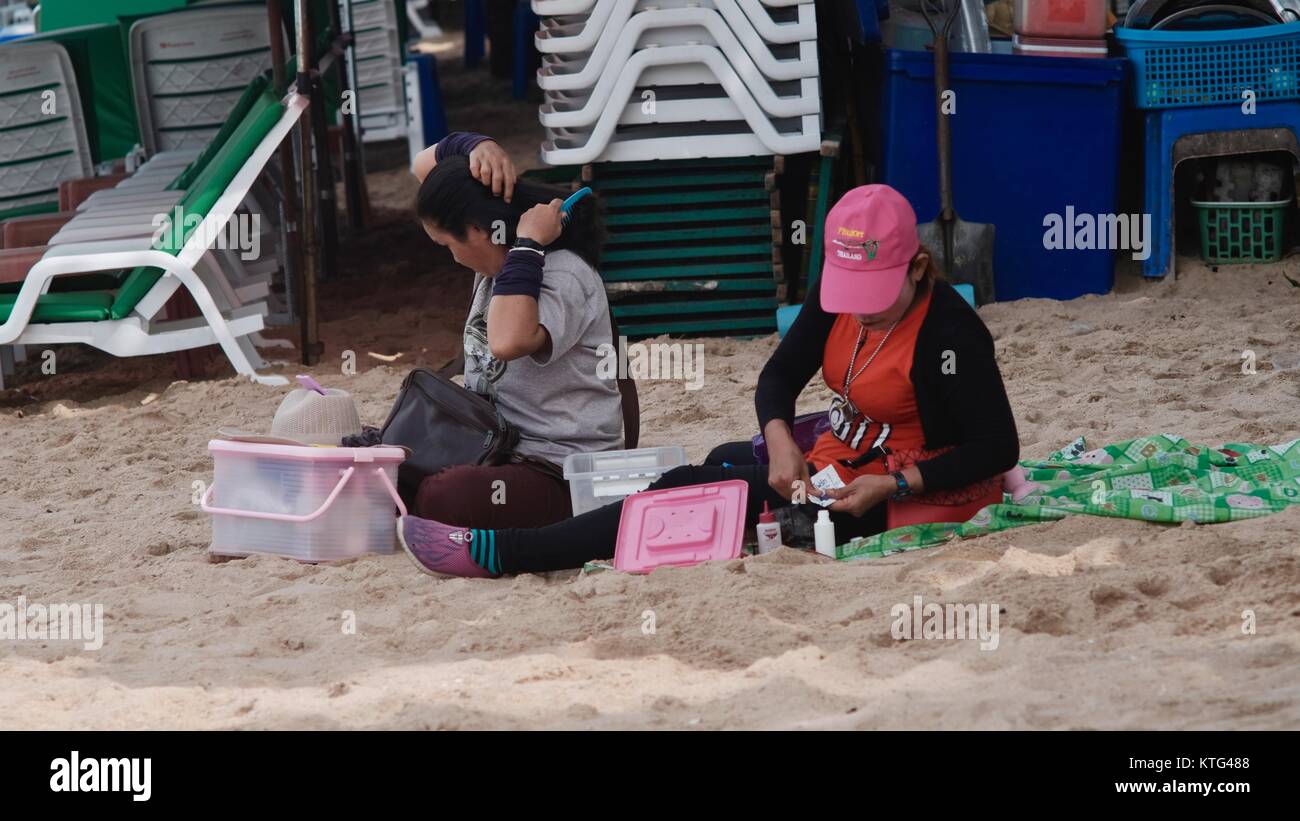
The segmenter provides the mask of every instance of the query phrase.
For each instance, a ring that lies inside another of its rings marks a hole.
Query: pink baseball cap
[[[846,193],[832,208],[826,218],[824,237],[824,265],[821,278],[820,306],[829,313],[858,314],[877,314],[890,307],[897,300],[912,260],[920,249],[916,215],[911,205],[898,191],[887,185],[875,184],[855,188]]]

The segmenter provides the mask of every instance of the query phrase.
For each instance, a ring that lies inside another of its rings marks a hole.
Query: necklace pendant
[[[828,419],[834,436],[842,441],[848,441],[852,431],[854,421],[858,418],[859,412],[855,405],[844,395],[835,395],[832,400],[828,415]]]

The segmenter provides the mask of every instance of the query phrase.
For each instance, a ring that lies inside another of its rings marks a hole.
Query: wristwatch
[[[531,238],[520,237],[516,239],[513,248],[523,248],[531,250],[544,255],[546,251],[546,247]]]
[[[912,490],[904,475],[901,471],[896,471],[891,474],[897,485],[897,491],[892,495],[891,500],[895,501],[899,501],[912,495]]]

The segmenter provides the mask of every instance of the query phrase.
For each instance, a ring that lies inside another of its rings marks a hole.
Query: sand
[[[567,572],[490,581],[430,578],[399,554],[315,567],[268,556],[213,564],[206,555],[211,524],[192,502],[194,483],[212,479],[206,443],[219,425],[266,426],[282,392],[226,377],[172,384],[161,356],[154,378],[92,399],[96,374],[123,369],[118,360],[70,351],[72,372],[39,377],[6,394],[0,425],[7,463],[0,475],[0,601],[101,603],[106,623],[103,649],[84,652],[76,642],[0,641],[0,728],[526,727],[933,728],[1299,727],[1300,706],[1300,511],[1228,525],[1170,527],[1081,517],[885,559],[838,563],[798,551],[638,576]],[[1098,442],[1169,430],[1199,441],[1279,442],[1300,436],[1299,290],[1275,268],[1211,271],[1186,259],[1178,282],[1156,285],[1126,278],[1114,294],[1059,303],[1034,299],[984,308],[1017,413],[1025,457],[1041,457],[1080,433]],[[444,288],[420,289],[392,274],[391,300],[351,299],[351,318],[326,323],[330,366],[310,369],[323,383],[352,391],[367,422],[382,421],[408,362],[436,362],[452,351],[451,334],[428,327],[449,312]],[[642,383],[646,445],[683,443],[694,460],[715,444],[753,431],[752,381],[776,338],[705,341],[704,390],[687,392],[679,382]],[[918,595],[935,602],[996,604],[1001,611],[998,649],[983,652],[976,641],[895,640],[890,610]],[[364,370],[344,377],[336,363],[341,349],[357,349]],[[1241,350],[1256,351],[1257,374],[1241,375]],[[812,409],[825,400],[825,389],[806,391],[801,406]],[[405,357],[391,366],[364,355],[371,350]],[[1242,634],[1244,610],[1255,612],[1256,634]],[[125,369],[147,373],[144,359]]]
[[[0,399],[0,603],[99,603],[106,619],[103,648],[89,652],[73,641],[0,641],[1,728],[1300,728],[1300,511],[1226,525],[1172,527],[1079,517],[884,559],[837,563],[797,550],[640,576],[567,572],[492,580],[435,579],[419,573],[401,553],[321,566],[268,557],[210,562],[210,522],[194,503],[195,488],[213,477],[206,444],[220,425],[266,428],[283,391],[239,381],[219,359],[207,377],[176,383],[170,356],[117,360],[86,349],[57,348],[58,374],[42,375],[32,359]],[[1097,444],[1165,430],[1202,442],[1281,442],[1300,436],[1300,286],[1300,257],[1279,266],[1210,269],[1184,258],[1177,282],[1147,283],[1126,272],[1113,294],[1064,302],[1028,300],[985,307],[1028,458],[1041,458],[1081,433]],[[357,396],[364,422],[381,423],[408,367],[439,364],[454,353],[469,277],[427,245],[403,210],[414,190],[401,168],[371,174],[378,226],[345,246],[344,279],[323,288],[323,363],[306,371]],[[687,392],[679,382],[642,383],[643,443],[684,444],[694,460],[719,443],[752,435],[754,378],[777,339],[706,339],[703,390]],[[919,596],[928,602],[990,604],[999,612],[999,646],[982,651],[977,640],[896,640],[890,610]],[[823,407],[828,393],[814,384],[800,402],[804,411]],[[1244,350],[1255,352],[1256,374],[1240,372]],[[342,374],[344,351],[356,354],[357,374]],[[1253,611],[1255,631],[1243,633],[1243,612]],[[290,375],[305,369],[288,362],[274,370]]]

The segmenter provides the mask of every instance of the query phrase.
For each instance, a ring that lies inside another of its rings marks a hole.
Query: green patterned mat
[[[1274,446],[1230,443],[1218,448],[1192,444],[1177,436],[1162,434],[1125,441],[1090,450],[1082,437],[1042,461],[1021,461],[1029,483],[1014,500],[1005,493],[1003,503],[985,507],[965,523],[914,525],[851,541],[837,548],[838,559],[871,558],[1080,514],[1169,523],[1183,522],[1218,523],[1266,516],[1300,503],[1300,439]]]

